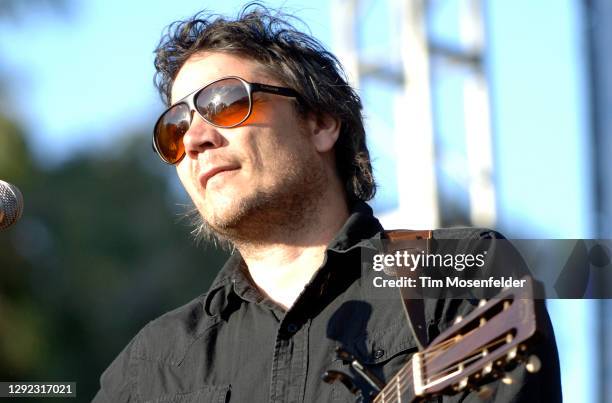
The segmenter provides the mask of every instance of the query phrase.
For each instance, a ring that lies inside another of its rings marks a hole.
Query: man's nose
[[[217,148],[222,146],[224,139],[216,128],[206,122],[196,113],[195,113],[190,127],[183,137],[183,141],[187,157],[194,159],[197,159],[199,154],[209,149]]]

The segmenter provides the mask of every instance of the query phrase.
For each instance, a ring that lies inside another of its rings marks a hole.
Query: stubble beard
[[[265,192],[258,190],[238,201],[230,212],[222,215],[213,213],[206,217],[194,209],[193,220],[194,228],[192,232],[197,241],[207,241],[230,251],[237,245],[253,245],[267,243],[284,243],[294,238],[309,225],[316,223],[316,214],[329,180],[321,161],[312,161],[314,157],[307,160],[302,157],[299,165],[295,164],[284,176],[284,180]]]

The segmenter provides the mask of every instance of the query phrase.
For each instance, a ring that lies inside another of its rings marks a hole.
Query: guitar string
[[[487,321],[483,322],[477,327],[476,327],[464,334],[459,334],[447,340],[436,345],[434,348],[423,351],[423,356],[435,353],[439,350],[444,349],[447,345],[456,343],[461,341],[461,339],[468,336],[472,333],[481,328]],[[504,307],[504,311],[509,308]]]
[[[388,393],[392,396],[398,397],[395,401],[399,401],[400,393],[408,390],[413,382],[410,378],[413,365],[407,364],[392,378],[396,380],[386,385],[376,397],[374,401],[377,402],[380,396],[385,402],[386,389],[389,389]],[[434,348],[427,350],[422,353],[423,361],[420,367],[424,367],[434,359],[452,346],[459,343],[462,339],[479,329],[480,326],[471,330],[465,334],[459,335],[438,344]],[[466,359],[456,364],[448,366],[442,370],[449,374],[461,365],[465,365],[466,363],[470,363],[482,355],[486,349],[501,342],[505,339],[501,337],[494,340],[487,345],[477,350],[470,356]],[[412,363],[412,359],[408,362]],[[443,377],[446,374],[442,373]],[[406,383],[403,382],[405,379]]]
[[[489,347],[493,345],[498,343],[503,342],[503,338],[502,338],[490,343],[486,346],[477,352],[476,352],[471,356],[469,358],[449,367],[448,367],[444,369],[448,372],[441,374],[442,376],[447,375],[449,374],[461,365],[464,365],[473,361],[475,356],[476,357],[477,357],[482,354],[483,351]],[[408,388],[404,388],[401,392],[408,390]],[[429,382],[430,381],[434,378],[428,378]],[[439,373],[440,374],[440,370]]]
[[[383,398],[388,392],[390,396],[397,394],[398,384],[405,380],[411,382],[412,378],[412,365],[410,365],[412,358],[408,364],[404,365],[396,374],[393,378],[391,382],[387,383],[375,398],[375,403],[379,397]],[[389,391],[386,390],[389,389]]]
[[[475,356],[476,357],[482,356],[482,353],[489,348],[504,341],[504,337],[500,337],[492,341],[486,345],[478,349],[473,351],[470,356],[465,359],[454,364],[449,365],[445,367],[440,370],[436,371],[437,375],[446,375],[450,373],[460,366],[467,364],[473,361]],[[428,362],[423,362],[421,366],[425,367],[432,361]],[[434,377],[430,377],[426,379],[431,381]]]
[[[424,351],[421,353],[424,357],[427,355],[433,355],[437,356],[441,352],[443,352],[439,350],[448,350],[447,346],[459,343],[464,338],[468,336],[480,328],[475,328],[464,334],[459,334],[443,342],[437,344],[433,347]],[[434,358],[436,357],[431,357]]]
[[[463,337],[467,336],[471,333],[477,329],[473,329],[460,337],[456,336],[443,342],[436,345],[434,349],[420,353],[424,355],[426,354],[433,355],[433,357],[429,358],[430,360],[434,358],[444,351],[450,348],[450,345],[457,344]],[[408,364],[399,370],[398,373],[391,379],[396,379],[400,382],[407,379],[413,375],[411,373],[412,369],[412,365]],[[384,395],[387,388],[389,389],[389,393],[395,395],[396,391],[395,392],[396,387],[395,383],[398,383],[392,381],[387,384],[379,394],[380,395]],[[401,389],[404,391],[407,389],[403,388]],[[449,346],[448,348],[444,347]]]
[[[473,354],[469,357],[455,365],[449,366],[443,369],[438,371],[433,377],[427,378],[427,381],[430,382],[434,381],[436,376],[443,377],[452,373],[458,369],[462,365],[468,365],[477,360],[485,356],[483,351]]]
[[[398,392],[397,383],[401,385],[399,392],[404,392],[411,386],[405,387],[405,385],[412,385],[412,365],[408,364],[399,370],[393,378],[391,378],[396,380],[390,382],[379,392],[374,401],[378,402],[379,396],[384,400],[387,394],[390,396],[397,396]],[[448,348],[443,348],[447,345],[457,344],[462,339],[460,338],[454,337],[441,343],[437,344],[435,349],[422,352],[423,356],[426,354],[435,355],[430,358],[428,362],[443,352],[442,350],[448,350]],[[477,329],[474,329],[461,336],[467,336]],[[409,382],[404,383],[404,379]]]
[[[431,357],[426,357],[425,354],[429,352],[427,350],[420,354],[423,356],[423,360],[421,364],[422,366],[426,366],[429,364],[437,357],[445,351],[447,351],[450,347],[444,349],[440,348],[435,349],[435,354],[430,352]],[[488,344],[473,351],[473,354],[480,355],[482,351],[492,346],[504,341],[507,336],[497,336],[499,337],[494,339]],[[458,344],[465,337],[462,337],[457,340],[454,337],[453,344]],[[473,331],[471,331],[462,336],[467,336]],[[452,365],[447,368],[451,368],[457,365]]]
[[[493,346],[504,342],[505,337],[499,337],[501,338],[495,339],[486,345],[477,349],[472,351],[468,357],[462,361],[461,361],[456,364],[452,364],[442,369],[437,371],[439,373],[445,371],[452,370],[452,369],[461,365],[465,365],[466,363],[471,361],[472,357],[477,356],[481,356],[483,352]],[[423,365],[425,366],[429,363],[425,363]],[[428,362],[431,363],[431,361]]]
[[[409,373],[412,371],[412,365],[408,364],[398,371],[398,373],[391,379],[396,379],[396,382],[389,382],[378,395],[384,395],[387,388],[389,389],[389,393],[395,395],[396,383],[408,379],[413,374]],[[467,336],[471,333],[477,329],[473,329],[460,337],[454,337],[444,342],[437,345],[435,349],[423,352],[422,354],[428,353],[429,355],[435,354],[435,356],[425,360],[422,366],[425,364],[430,363],[433,358],[443,352],[443,348],[446,345],[457,344],[463,337]],[[406,388],[402,388],[402,392],[408,389]],[[486,345],[483,350],[487,348]],[[479,353],[475,354],[479,356]],[[410,359],[410,364],[412,361]],[[451,347],[444,349],[445,350]]]
[[[423,367],[430,363],[438,356],[452,346],[457,344],[464,338],[479,329],[479,326],[461,335],[457,335],[454,337],[438,344],[434,348],[426,350],[422,353],[423,361],[420,365]],[[386,393],[385,390],[390,388],[389,393],[394,395],[400,392],[408,389],[403,387],[409,383],[402,385],[403,380],[410,380],[409,376],[412,369],[411,365],[407,363],[392,379],[396,379],[396,382],[391,382],[383,388],[376,398],[380,396],[384,397]],[[479,357],[487,349],[503,340],[503,338],[494,340],[484,347],[476,351],[468,358],[454,365],[450,365],[442,370],[448,371],[470,362],[473,361],[474,357]],[[399,389],[399,390],[391,392],[391,389]]]
[[[380,393],[374,400],[375,403],[384,403],[401,402],[401,398],[404,392],[409,391],[414,392],[412,380],[408,377],[412,374],[408,370],[403,376],[395,377],[396,381],[389,383]],[[476,354],[465,360],[461,363],[467,363],[473,361],[480,354]]]
[[[385,391],[385,389],[389,388],[390,389],[394,389],[396,388],[396,384],[398,381],[411,380],[412,380],[412,367],[411,365],[407,365],[398,371],[396,375],[392,378],[392,381],[387,384],[381,391],[381,393]],[[394,378],[395,380],[394,382],[393,380]]]
[[[423,351],[422,354],[433,354],[438,350],[444,349],[447,345],[451,345],[456,342],[461,338],[460,335],[456,335],[450,339],[438,344],[432,349],[428,351],[428,350]]]
[[[396,379],[396,381],[389,382],[374,399],[374,403],[400,402],[401,393],[409,389],[409,387],[404,387],[411,383],[411,373],[410,376],[407,375],[403,378],[398,377],[397,375],[391,379]],[[410,373],[412,369],[409,365],[406,374]],[[388,400],[386,396],[388,392],[389,398],[395,398],[395,400]],[[403,367],[398,373],[402,372],[407,367]],[[410,382],[402,383],[403,379]],[[385,392],[387,388],[389,391]]]
[[[374,401],[377,402],[380,395],[382,399],[384,399],[388,392],[390,397],[392,396],[398,396],[398,400],[394,400],[395,402],[399,401],[399,395],[401,396],[400,392],[406,392],[413,384],[411,376],[412,366],[408,364],[398,371],[398,372],[394,378],[395,380],[388,383],[376,397]],[[494,345],[504,341],[504,338],[498,338],[480,349],[475,351],[473,354],[466,359],[456,364],[449,366],[438,372],[438,374],[443,371],[447,371],[447,373],[442,373],[443,376],[449,374],[461,365],[469,364],[480,356],[485,350]],[[383,400],[381,403],[384,403],[388,400]],[[389,388],[389,392],[385,390]],[[428,378],[429,380],[434,378]]]
[[[464,334],[459,334],[443,342],[438,344],[432,348],[424,350],[422,353],[424,356],[428,354],[431,355],[438,352],[438,350],[447,349],[445,346],[459,343],[464,338],[470,335],[481,327],[478,327],[471,330]]]

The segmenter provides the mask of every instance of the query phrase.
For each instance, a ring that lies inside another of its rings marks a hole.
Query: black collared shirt
[[[264,296],[253,286],[242,258],[237,252],[227,261],[208,292],[189,303],[151,322],[139,332],[101,377],[101,388],[93,402],[355,402],[355,397],[339,382],[332,385],[322,382],[321,377],[326,370],[340,370],[355,375],[345,362],[336,357],[335,350],[338,345],[353,354],[382,381],[387,381],[403,366],[409,356],[417,350],[415,341],[409,329],[397,290],[389,289],[389,297],[373,296],[363,282],[370,281],[361,264],[361,249],[372,239],[380,238],[382,228],[365,203],[357,203],[343,228],[327,248],[324,262],[290,309],[286,311]],[[521,368],[514,371],[515,381],[513,385],[493,384],[494,401],[558,401],[560,396],[556,350],[552,336],[543,344],[545,369],[538,374],[527,377]],[[463,300],[438,300],[426,306],[426,319],[430,328],[445,329],[455,315],[471,309],[471,302]],[[477,401],[474,393],[464,393],[444,401]],[[469,230],[466,235],[473,236],[478,230]],[[364,382],[355,377],[357,385],[364,386]]]

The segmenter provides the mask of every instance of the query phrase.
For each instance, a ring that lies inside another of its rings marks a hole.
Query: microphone
[[[4,230],[7,229],[16,223],[21,217],[23,210],[24,203],[22,194],[17,187],[0,179],[0,230]]]

